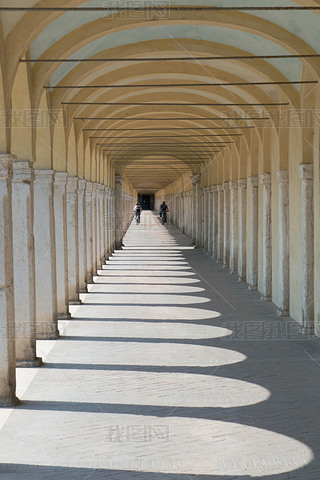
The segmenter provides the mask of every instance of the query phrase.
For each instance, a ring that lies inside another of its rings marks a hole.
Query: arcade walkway
[[[319,396],[320,392],[320,353],[318,341],[302,337],[293,321],[277,318],[274,305],[261,302],[257,292],[251,292],[221,265],[190,245],[189,240],[174,227],[164,228],[151,212],[144,212],[141,226],[132,225],[125,238],[125,247],[114,254],[89,286],[89,293],[81,295],[82,305],[72,307],[72,319],[61,323],[62,338],[56,341],[39,341],[39,354],[46,358],[42,369],[18,369],[18,396],[23,400],[14,410],[2,409],[0,414],[0,461],[9,464],[0,466],[1,480],[79,479],[147,480],[221,480],[261,478],[279,480],[290,479],[313,480],[320,478],[319,456],[320,438]]]

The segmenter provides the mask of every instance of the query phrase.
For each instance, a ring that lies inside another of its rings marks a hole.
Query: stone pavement
[[[144,212],[141,224],[131,226],[125,238],[125,248],[116,252],[97,274],[87,294],[82,294],[82,305],[72,307],[72,320],[60,324],[61,338],[57,341],[40,341],[38,354],[45,357],[45,365],[39,369],[18,369],[18,393],[22,402],[13,410],[0,410],[0,480],[80,479],[141,480],[181,480],[284,479],[319,480],[320,418],[320,341],[301,336],[294,321],[277,318],[274,305],[263,303],[258,292],[252,292],[219,264],[191,246],[189,240],[174,227],[162,227],[152,212]]]

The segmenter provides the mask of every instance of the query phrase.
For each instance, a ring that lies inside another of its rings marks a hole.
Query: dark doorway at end
[[[153,194],[138,194],[138,201],[141,205],[142,206],[142,210],[154,210],[155,200],[155,195]]]

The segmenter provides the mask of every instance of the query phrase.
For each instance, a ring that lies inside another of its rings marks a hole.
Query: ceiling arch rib
[[[84,144],[103,152],[118,171],[130,173],[132,179],[137,182],[137,169],[145,168],[152,179],[156,170],[160,172],[158,178],[165,178],[161,169],[166,161],[172,173],[166,177],[167,182],[177,177],[177,169],[172,168],[173,162],[181,162],[180,174],[185,168],[193,173],[198,172],[203,163],[212,161],[214,156],[232,144],[222,144],[223,140],[233,141],[232,131],[249,141],[251,125],[260,127],[262,120],[230,120],[245,117],[249,107],[255,116],[267,115],[271,117],[274,106],[278,103],[288,103],[295,108],[299,108],[299,84],[275,85],[242,85],[186,87],[142,87],[157,82],[162,84],[215,82],[219,83],[301,81],[303,68],[313,69],[314,74],[320,71],[319,59],[247,59],[192,62],[187,61],[157,62],[156,57],[185,56],[202,56],[210,54],[219,57],[231,55],[253,55],[314,54],[318,45],[301,32],[313,26],[320,31],[318,15],[310,11],[279,16],[273,12],[259,11],[222,11],[213,12],[192,12],[170,11],[170,18],[155,17],[152,21],[134,18],[122,13],[111,13],[104,19],[96,12],[72,13],[26,13],[32,24],[24,25],[25,37],[30,44],[30,57],[34,59],[98,59],[98,63],[34,63],[31,68],[34,88],[32,100],[33,106],[37,108],[45,86],[50,86],[49,95],[51,107],[58,110],[63,101],[67,119],[67,135],[74,126],[77,138],[83,137]],[[146,102],[159,97],[165,105],[118,105],[123,101],[141,103],[142,98]],[[55,89],[55,85],[86,86],[102,85],[103,88]],[[12,20],[12,32],[7,32],[8,50],[14,31],[24,20],[16,18],[16,23]],[[138,59],[132,62],[103,62],[103,58],[124,59],[128,57]],[[68,5],[94,6],[94,2],[73,2],[62,2]],[[230,105],[182,105],[189,103],[200,103],[204,100],[208,103],[229,103]],[[143,62],[140,57],[155,56],[155,61]],[[284,0],[286,6],[301,3]],[[243,0],[243,5],[253,5],[252,0]],[[101,105],[86,105],[85,102],[101,102]],[[212,5],[211,1],[203,1],[200,5]],[[126,141],[134,142],[135,146],[125,145]],[[178,1],[172,0],[170,5],[179,5]],[[223,2],[217,0],[214,4],[223,6]],[[192,1],[185,1],[183,5],[191,5]],[[302,27],[297,29],[297,17]],[[276,5],[276,1],[270,0],[268,4]],[[194,145],[186,146],[192,138]],[[126,89],[118,88],[126,82]],[[102,105],[105,101],[116,105]],[[214,146],[214,139],[222,142]],[[169,106],[179,101],[181,105]],[[151,148],[150,142],[158,143]],[[34,33],[29,28],[33,23]],[[260,137],[260,128],[256,133]],[[67,102],[80,103],[72,105]]]

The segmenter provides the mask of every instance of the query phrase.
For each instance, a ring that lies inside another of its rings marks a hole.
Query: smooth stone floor
[[[42,480],[46,479],[181,480],[284,479],[319,480],[320,420],[320,340],[300,336],[296,323],[289,319],[278,319],[274,305],[263,303],[258,292],[249,292],[246,284],[237,282],[237,278],[201,251],[193,248],[187,238],[173,226],[162,226],[152,212],[143,212],[141,224],[131,226],[125,238],[123,249],[115,253],[98,272],[79,306],[71,306],[73,319],[60,323],[61,338],[56,341],[38,341],[38,354],[46,359],[41,369],[18,369],[18,394],[22,401],[14,410],[0,409],[0,480]]]

